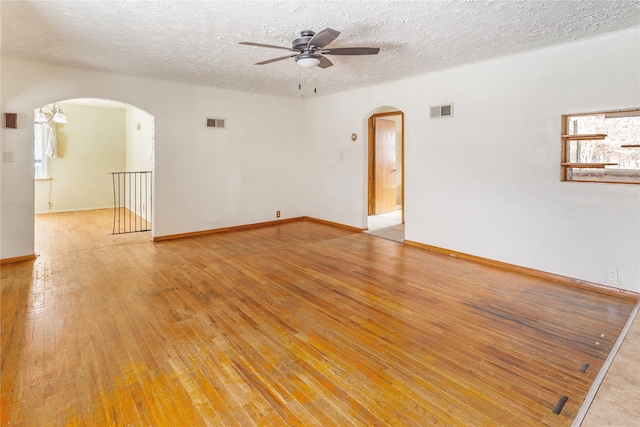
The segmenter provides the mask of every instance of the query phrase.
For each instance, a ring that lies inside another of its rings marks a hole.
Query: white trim
[[[38,215],[43,214],[64,213],[82,211],[100,210],[105,209],[114,209],[113,205],[109,206],[100,207],[78,208],[58,210],[36,211],[35,214]]]

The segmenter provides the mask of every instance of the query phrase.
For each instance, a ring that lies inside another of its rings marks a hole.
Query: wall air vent
[[[225,120],[223,119],[207,118],[207,127],[220,128],[225,128]]]
[[[431,107],[430,112],[430,118],[440,118],[453,117],[453,104],[446,104],[448,105],[435,106]]]

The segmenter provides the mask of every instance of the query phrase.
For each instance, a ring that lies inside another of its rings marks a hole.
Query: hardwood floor
[[[589,292],[479,265],[327,225],[304,221],[262,228],[153,243],[144,235],[104,236],[91,243],[98,221],[89,211],[70,233],[61,218],[39,218],[37,234],[37,260],[1,266],[1,406],[2,425],[37,426],[86,425],[223,426],[282,425],[321,426],[431,426],[569,426],[633,307],[633,300]],[[569,399],[558,416],[552,412],[562,395]],[[590,365],[584,374],[579,371],[585,362]],[[47,226],[56,236],[45,235]]]
[[[101,210],[83,211],[36,215],[35,228],[35,249],[37,255],[56,254],[86,250],[126,244],[150,242],[150,232],[145,232],[113,235],[113,209],[102,209]]]

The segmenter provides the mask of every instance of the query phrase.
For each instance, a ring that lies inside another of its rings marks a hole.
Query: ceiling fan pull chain
[[[299,85],[299,90],[301,91],[302,86],[301,83],[301,71],[299,67],[298,69]],[[301,98],[304,98],[304,93],[300,92],[301,94]]]

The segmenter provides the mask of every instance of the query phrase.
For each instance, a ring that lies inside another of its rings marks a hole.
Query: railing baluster
[[[120,234],[146,231],[150,231],[151,227],[152,209],[152,172],[148,171],[142,171],[138,172],[112,172],[112,180],[114,199],[114,217],[113,221],[112,234]]]
[[[117,206],[116,199],[116,195],[115,174],[112,174],[113,197],[114,211],[113,225],[112,230],[112,234],[115,234],[116,214],[116,210],[115,210]]]
[[[121,204],[121,188],[120,186],[121,176],[122,175],[118,174],[118,233],[121,233],[121,212],[120,208]]]

